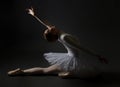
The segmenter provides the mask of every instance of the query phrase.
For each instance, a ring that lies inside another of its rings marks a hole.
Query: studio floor
[[[100,77],[92,79],[84,79],[78,78],[70,79],[63,79],[56,76],[24,76],[19,76],[11,77],[7,75],[7,72],[12,69],[18,68],[28,68],[38,66],[43,66],[43,67],[47,66],[47,63],[37,51],[36,52],[32,52],[27,54],[27,52],[22,52],[24,51],[18,52],[16,51],[14,55],[12,54],[7,53],[8,55],[3,54],[3,55],[4,60],[1,61],[1,64],[0,69],[1,67],[0,74],[0,87],[120,87],[120,74],[116,72],[107,72],[103,75]]]

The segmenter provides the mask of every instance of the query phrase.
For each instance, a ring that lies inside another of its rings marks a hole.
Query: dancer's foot
[[[72,77],[72,74],[69,72],[61,72],[57,75],[62,78],[67,78]]]
[[[8,75],[11,76],[23,75],[24,74],[23,70],[22,70],[19,68],[8,72]]]

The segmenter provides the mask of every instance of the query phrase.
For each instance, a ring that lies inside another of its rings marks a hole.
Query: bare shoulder
[[[62,36],[62,39],[67,42],[69,42],[70,41],[79,43],[79,39],[75,36],[70,34],[66,34]]]

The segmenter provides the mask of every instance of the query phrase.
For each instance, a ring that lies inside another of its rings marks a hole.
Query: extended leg
[[[56,65],[52,65],[52,66],[45,68],[37,67],[28,69],[22,70],[18,68],[19,69],[13,70],[8,72],[8,75],[14,76],[15,75],[32,75],[45,74],[56,74],[62,70]]]

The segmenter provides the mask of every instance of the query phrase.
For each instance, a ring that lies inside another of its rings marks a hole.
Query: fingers
[[[98,58],[100,59],[99,60],[103,63],[108,64],[108,60],[102,56]]]

